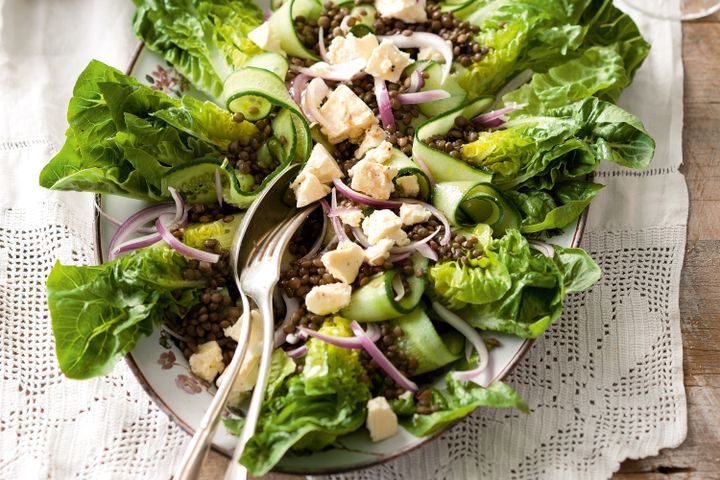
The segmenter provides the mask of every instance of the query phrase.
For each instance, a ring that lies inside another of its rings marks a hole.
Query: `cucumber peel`
[[[488,183],[469,181],[455,181],[436,184],[433,200],[434,206],[444,213],[454,226],[474,226],[480,223],[488,224],[493,230],[494,235],[501,236],[509,229],[519,229],[521,222],[520,215],[511,202],[493,185]]]
[[[432,322],[422,307],[418,307],[409,313],[401,317],[392,320],[392,324],[400,327],[403,331],[403,335],[397,338],[397,347],[409,357],[415,358],[418,362],[418,368],[410,374],[417,375],[441,368],[459,359],[462,354],[462,348],[457,349],[458,343],[453,336],[450,346],[455,350],[453,352],[436,330]]]

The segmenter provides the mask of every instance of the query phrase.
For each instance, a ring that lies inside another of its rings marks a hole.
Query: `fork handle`
[[[180,465],[173,478],[177,480],[197,480],[203,462],[211,444],[218,424],[232,388],[235,379],[243,363],[248,347],[251,325],[249,308],[245,308],[243,312],[240,336],[236,350],[214,397],[199,426],[186,449]],[[243,303],[247,303],[247,299],[243,298]]]
[[[273,329],[274,325],[272,301],[274,287],[262,298],[253,297],[263,321],[263,340],[262,351],[256,384],[252,396],[249,408],[245,417],[245,422],[238,442],[235,448],[228,468],[225,473],[224,480],[243,480],[247,478],[248,473],[244,466],[238,462],[243,452],[247,441],[254,435],[261,408],[263,403],[268,380],[274,341]]]

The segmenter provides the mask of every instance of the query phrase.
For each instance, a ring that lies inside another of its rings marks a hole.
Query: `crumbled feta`
[[[259,26],[248,33],[247,37],[260,48],[267,51],[280,52],[281,48],[280,40],[275,33],[272,32],[268,22],[264,22]]]
[[[427,21],[427,14],[424,6],[426,2],[420,2],[416,0],[375,0],[375,7],[383,18],[394,18],[399,19],[407,23],[422,23]]]
[[[415,197],[419,194],[420,190],[419,183],[415,175],[407,175],[398,177],[394,180],[399,194],[404,197]]]
[[[362,225],[363,231],[367,237],[370,244],[374,245],[383,239],[388,239],[393,241],[400,246],[408,245],[409,241],[406,233],[402,228],[402,220],[391,210],[385,208],[380,210],[376,210],[369,216],[364,219]]]
[[[380,145],[387,137],[387,133],[377,125],[373,125],[365,134],[365,135],[354,155],[357,160],[361,159],[365,154],[369,150]]]
[[[216,341],[209,341],[198,346],[198,351],[190,356],[189,361],[191,372],[197,376],[208,382],[212,382],[216,376],[224,370],[222,351],[219,345]]]
[[[345,176],[335,160],[322,143],[317,143],[313,148],[312,152],[301,173],[310,173],[316,176],[321,183],[331,183],[334,178],[341,178]]]
[[[320,108],[320,112],[323,117],[322,130],[328,137],[329,143],[336,144],[347,139],[354,143],[360,142],[364,135],[366,130],[379,122],[371,109],[349,88],[341,83],[332,91],[324,105]]]
[[[403,203],[400,208],[400,217],[404,225],[412,225],[428,221],[431,216],[431,212],[422,205],[419,204]]]
[[[395,83],[398,82],[404,69],[412,63],[410,55],[400,50],[389,40],[385,39],[372,52],[365,69],[367,73],[381,79]]]
[[[233,383],[228,401],[230,405],[236,406],[240,403],[243,393],[251,391],[257,381],[259,362],[262,355],[262,345],[263,331],[262,318],[257,310],[251,310],[250,316],[251,326],[247,352],[239,371]],[[243,316],[242,316],[231,326],[224,329],[225,336],[239,342]],[[216,381],[216,385],[220,385],[224,377],[224,372]]]
[[[349,284],[354,282],[365,257],[364,250],[354,242],[344,241],[339,244],[337,248],[322,255],[321,260],[327,271],[334,277],[342,282]]]
[[[436,49],[432,47],[420,47],[417,57],[418,61],[425,60],[431,60],[441,64],[445,63],[445,59],[441,52]]]
[[[385,140],[383,140],[379,145],[374,148],[370,149],[365,155],[364,159],[370,161],[378,163],[385,163],[390,160],[393,156],[393,147],[391,143]]]
[[[388,199],[395,188],[393,180],[398,171],[394,166],[387,166],[374,162],[366,160],[362,160],[351,168],[348,172],[352,179],[351,184],[351,188],[377,199]]]
[[[395,242],[389,239],[383,239],[372,245],[365,250],[365,255],[367,263],[372,266],[377,266],[382,265],[389,256],[389,253]]]
[[[385,397],[380,396],[369,400],[367,404],[367,416],[366,425],[373,442],[377,442],[391,437],[397,433],[398,425],[398,421],[397,416],[390,406]]]
[[[327,51],[327,58],[332,64],[344,63],[361,58],[368,61],[374,48],[378,46],[377,37],[372,34],[368,34],[360,38],[356,37],[351,33],[344,37],[336,36],[331,43]]]
[[[308,311],[317,315],[328,315],[336,312],[348,305],[351,299],[352,287],[344,283],[333,283],[331,284],[319,285],[312,288],[306,296],[305,301]]]
[[[311,173],[301,173],[291,185],[291,187],[295,193],[298,208],[308,205],[313,202],[321,199],[330,193],[330,187],[321,183],[317,176]]]
[[[341,213],[338,216],[343,224],[348,225],[352,227],[359,227],[364,217],[364,215],[360,209],[350,211]]]

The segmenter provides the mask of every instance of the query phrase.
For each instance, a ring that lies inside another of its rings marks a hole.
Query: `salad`
[[[508,384],[480,381],[498,332],[532,340],[560,318],[566,295],[591,288],[602,272],[584,250],[548,244],[547,239],[576,221],[602,187],[591,176],[602,160],[638,170],[649,166],[655,145],[639,119],[614,104],[650,50],[632,20],[606,0],[363,0],[350,1],[276,0],[266,13],[250,0],[137,0],[133,29],[148,48],[159,53],[199,91],[175,98],[95,60],[79,76],[69,105],[66,143],[39,175],[42,187],[122,196],[147,201],[150,205],[124,220],[107,218],[119,226],[108,247],[108,262],[97,266],[55,265],[47,281],[48,297],[59,365],[67,377],[81,379],[106,374],[141,338],[158,328],[185,353],[193,373],[207,384],[218,382],[236,347],[243,315],[229,260],[229,248],[242,213],[272,178],[293,162],[304,166],[289,188],[297,208],[319,202],[322,214],[311,217],[291,241],[275,295],[275,347],[266,398],[256,432],[240,460],[256,476],[269,471],[288,451],[324,450],[340,436],[366,427],[373,442],[394,436],[399,425],[418,437],[435,433],[481,406],[528,408]],[[231,406],[240,408],[257,380],[262,327],[255,310],[247,318],[254,323],[248,355],[233,389]],[[237,432],[243,418],[232,416],[225,425]]]

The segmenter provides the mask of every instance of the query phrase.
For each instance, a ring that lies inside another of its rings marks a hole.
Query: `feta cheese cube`
[[[301,173],[295,181],[291,185],[291,187],[295,193],[298,208],[308,205],[313,202],[321,199],[327,195],[331,191],[330,187],[321,183],[317,176],[311,173]]]
[[[393,180],[398,171],[394,166],[387,166],[367,160],[362,160],[351,168],[348,172],[352,179],[351,184],[351,188],[375,198],[384,200],[389,198],[395,187]]]
[[[354,155],[357,160],[361,159],[365,154],[369,150],[380,145],[387,137],[387,133],[377,125],[373,125],[365,134],[365,135]]]
[[[212,382],[216,376],[224,370],[222,351],[219,345],[216,341],[209,341],[198,346],[198,351],[190,356],[189,361],[191,372],[202,379],[208,382]]]
[[[364,219],[362,225],[363,231],[367,237],[370,244],[375,246],[381,239],[388,239],[401,246],[407,245],[409,242],[406,232],[402,230],[402,220],[391,210],[384,209],[380,210],[376,210],[369,216]]]
[[[275,33],[272,32],[268,22],[264,22],[259,26],[248,33],[247,37],[260,48],[267,51],[276,52],[281,52],[281,47],[280,40]]]
[[[356,37],[351,33],[344,37],[336,36],[331,43],[327,51],[327,59],[333,64],[344,63],[361,58],[368,61],[374,48],[378,46],[378,41],[376,36],[372,34],[368,34],[360,38]]]
[[[408,23],[422,23],[427,21],[427,14],[424,6],[425,2],[419,2],[415,0],[375,0],[375,7],[383,18],[396,18]]]
[[[349,284],[354,282],[365,257],[364,251],[360,246],[353,242],[347,241],[342,241],[335,250],[326,253],[322,255],[321,259],[327,271],[334,277],[342,282]]]
[[[230,405],[237,406],[240,402],[244,393],[252,390],[257,380],[260,359],[262,355],[262,345],[263,331],[262,318],[257,310],[252,310],[250,314],[251,328],[247,352],[234,383],[233,383],[228,401]],[[240,337],[240,330],[242,326],[243,316],[231,326],[224,329],[225,336],[231,338],[237,342]],[[216,379],[216,385],[220,385],[223,380],[225,374],[224,372]]]
[[[337,144],[347,139],[354,143],[360,142],[364,135],[366,130],[379,122],[371,109],[346,85],[340,84],[330,94],[327,100],[319,110],[323,118],[321,124],[323,133],[327,135],[330,143]]]
[[[445,63],[445,59],[441,52],[436,49],[432,47],[420,47],[417,57],[418,60],[431,60],[441,64]]]
[[[366,424],[368,431],[373,442],[377,442],[391,437],[397,433],[398,425],[398,420],[396,415],[385,398],[386,397],[376,397],[368,401],[367,408],[368,410]]]
[[[331,284],[319,285],[312,288],[306,296],[305,301],[308,311],[317,315],[328,315],[338,311],[350,304],[352,289],[350,285],[343,283],[333,283]]]
[[[364,159],[370,161],[378,163],[385,163],[390,160],[393,156],[393,147],[391,143],[385,140],[383,140],[379,145],[374,148],[370,149],[365,155]]]
[[[353,210],[348,212],[342,213],[338,215],[342,223],[348,225],[352,227],[360,227],[362,221],[364,217],[364,215],[360,209],[356,209],[358,210]]]
[[[389,40],[385,39],[373,50],[366,67],[366,72],[371,75],[378,78],[395,83],[398,82],[404,69],[412,63],[410,55],[400,50]]]
[[[382,265],[389,256],[389,253],[395,242],[390,239],[383,239],[372,245],[365,250],[365,255],[367,263],[372,266],[377,266]]]
[[[321,183],[331,183],[334,178],[341,178],[345,176],[335,160],[322,143],[317,143],[313,148],[312,152],[301,173],[310,173],[316,176]]]
[[[415,175],[404,175],[406,176],[396,177],[395,182],[399,195],[405,197],[415,197],[419,194],[420,190],[419,183]]]
[[[422,205],[419,204],[403,203],[400,208],[400,217],[404,225],[412,225],[428,221],[431,216],[431,212]]]

